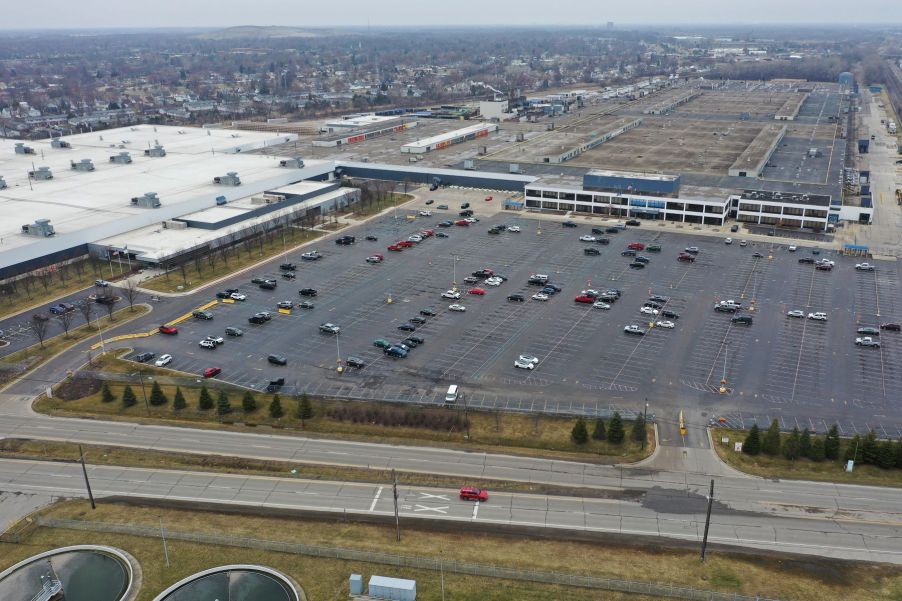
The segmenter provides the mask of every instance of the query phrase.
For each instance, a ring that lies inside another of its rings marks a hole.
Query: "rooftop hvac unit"
[[[161,204],[156,192],[148,192],[143,195],[138,197],[134,197],[130,200],[132,205],[141,208],[159,208]]]
[[[239,186],[241,183],[240,179],[238,176],[237,172],[229,172],[224,176],[217,176],[213,178],[213,183],[215,184],[233,186]]]
[[[509,167],[509,173],[513,174],[520,173],[519,164],[510,164]]]
[[[188,228],[188,224],[186,222],[174,220],[167,220],[162,223],[163,229],[184,230]]]
[[[132,163],[132,159],[128,151],[124,151],[109,157],[109,162],[116,164],[128,164]]]
[[[37,181],[48,180],[53,179],[53,175],[49,167],[45,166],[40,166],[36,170],[28,172],[29,178]]]
[[[70,149],[72,144],[59,138],[51,138],[51,147],[61,149]]]
[[[49,219],[36,219],[33,224],[27,224],[22,226],[22,231],[25,235],[40,237],[49,237],[54,235],[55,231]]]
[[[487,146],[479,146],[478,149],[478,154],[481,155],[486,155],[487,153]]]
[[[82,159],[78,162],[70,161],[70,166],[72,170],[80,171],[85,172],[90,172],[95,170],[94,166],[91,159]]]
[[[157,158],[166,156],[166,152],[163,146],[159,144],[155,144],[152,148],[144,149],[144,155],[149,157],[153,157]]]
[[[8,186],[7,185],[3,177],[1,175],[0,178],[0,190],[4,189]]]
[[[475,170],[474,160],[472,159],[466,159],[463,166],[465,170]]]
[[[34,148],[25,145],[24,143],[19,142],[15,143],[14,152],[17,154],[29,155],[28,154],[34,155],[35,153]]]
[[[283,168],[304,168],[304,160],[300,157],[291,157],[293,158],[280,160],[279,166]]]

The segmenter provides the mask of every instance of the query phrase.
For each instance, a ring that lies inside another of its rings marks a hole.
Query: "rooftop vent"
[[[291,157],[293,158],[280,160],[279,166],[283,168],[304,168],[304,160],[300,157]]]
[[[49,167],[45,166],[40,166],[36,170],[28,172],[29,178],[37,181],[48,180],[52,179],[53,175]]]
[[[17,154],[22,154],[26,155],[31,154],[31,155],[35,154],[35,150],[31,147],[25,145],[24,143],[19,142],[15,144],[14,152]]]
[[[90,172],[95,170],[94,166],[91,159],[82,159],[78,162],[70,161],[70,165],[72,170],[80,171],[85,172]]]
[[[166,156],[166,152],[163,146],[159,144],[155,144],[152,148],[144,149],[144,155],[150,157],[157,157],[157,158]]]
[[[239,186],[241,183],[240,179],[238,176],[237,172],[229,172],[224,176],[217,176],[213,178],[213,183],[216,184],[231,186]]]
[[[55,148],[64,149],[70,149],[71,145],[69,142],[65,141],[60,138],[51,138],[51,147]]]
[[[22,226],[22,233],[26,235],[40,237],[49,237],[55,234],[54,228],[50,223],[50,219],[36,219],[33,224],[27,224]]]
[[[143,195],[138,197],[133,197],[130,203],[134,206],[142,208],[159,208],[161,204],[156,192],[148,192]]]
[[[117,164],[128,164],[132,163],[132,159],[128,151],[124,151],[109,157],[109,162]]]
[[[3,177],[1,175],[0,178],[0,190],[4,189],[8,186],[7,185]]]

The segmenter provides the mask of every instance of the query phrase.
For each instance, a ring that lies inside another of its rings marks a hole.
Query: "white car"
[[[217,345],[216,344],[213,340],[207,339],[205,339],[200,341],[199,346],[206,349],[215,349]]]
[[[172,362],[173,357],[169,354],[162,354],[155,362],[155,366],[160,367],[165,366]]]
[[[634,324],[624,327],[624,332],[631,334],[644,335],[645,331],[637,325]]]
[[[456,300],[461,298],[460,292],[453,290],[447,290],[440,295],[444,298]]]
[[[244,294],[236,292],[236,293],[231,293],[230,298],[237,301],[245,301],[248,297]]]
[[[589,235],[584,235],[579,238],[580,241],[587,242],[595,242],[596,240],[597,239],[593,236]]]
[[[419,235],[414,234],[416,235],[413,235],[409,236],[408,241],[410,242],[417,243],[422,242],[423,238]]]
[[[725,244],[730,245],[733,243],[733,239],[729,237],[725,239]]]
[[[465,312],[466,310],[465,306],[460,304],[453,304],[449,305],[448,309],[452,311],[459,312]]]
[[[739,245],[741,247],[746,247],[748,243],[748,241],[746,240],[740,240]]]
[[[473,217],[467,217],[465,220],[469,223],[477,223],[479,220],[477,218]]]
[[[650,307],[646,307],[644,306],[640,308],[640,313],[648,315],[656,315],[660,312],[659,311]]]
[[[878,348],[880,347],[880,342],[876,340],[871,337],[859,337],[855,339],[855,344],[859,346]]]
[[[496,286],[500,286],[503,281],[501,278],[493,277],[489,278],[485,280],[485,285]]]
[[[537,293],[531,296],[532,300],[542,301],[547,301],[549,297],[547,294],[541,293]]]
[[[797,250],[797,246],[793,245],[791,245],[788,247],[788,251],[791,252],[796,252]]]
[[[788,318],[789,317],[798,318],[803,318],[805,317],[805,313],[801,310],[792,310],[787,313]]]
[[[514,366],[518,368],[530,370],[534,369],[538,365],[539,361],[536,357],[529,355],[520,355],[514,362]]]
[[[328,322],[319,325],[319,330],[324,333],[332,334],[336,334],[336,335],[340,333],[340,328],[338,325]]]
[[[821,321],[828,321],[827,312],[813,312],[808,314],[808,319],[816,320]]]
[[[668,329],[674,329],[676,324],[672,321],[666,320],[662,321],[658,321],[654,324],[658,327]]]
[[[213,335],[205,337],[207,341],[208,340],[218,345],[220,345],[224,343],[224,341],[223,337],[219,336],[211,336]]]
[[[731,299],[727,300],[722,300],[718,303],[721,305],[731,306],[736,307],[741,307],[742,303]]]
[[[586,289],[580,291],[580,295],[585,296],[589,296],[596,297],[600,295],[601,294],[598,290],[592,289]]]
[[[816,264],[826,265],[830,265],[832,267],[836,266],[835,265],[835,261],[834,261],[827,259],[821,259],[817,261],[816,260]]]
[[[519,226],[513,225],[515,226],[509,226],[508,229],[509,232],[519,233],[521,232],[521,228]]]
[[[421,216],[428,217],[432,216],[432,212],[427,210],[422,210],[424,211],[419,211],[419,215]]]
[[[868,263],[859,263],[861,264],[856,264],[855,269],[861,271],[875,271],[875,266]]]
[[[598,309],[609,310],[611,307],[611,305],[602,301],[595,301],[597,302],[593,303],[593,307]]]

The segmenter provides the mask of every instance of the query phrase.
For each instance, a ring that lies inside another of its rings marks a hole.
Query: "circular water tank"
[[[838,84],[845,86],[852,86],[854,82],[854,75],[850,72],[841,72],[838,77]]]
[[[4,601],[31,601],[46,587],[49,595],[57,594],[60,587],[66,601],[120,601],[131,598],[134,573],[140,570],[135,560],[123,551],[110,547],[91,545],[80,545],[55,549],[26,559],[0,573],[0,598]],[[54,600],[60,597],[51,595]]]
[[[263,566],[253,565],[228,565],[214,568],[194,574],[172,585],[155,598],[154,601],[208,601],[214,599],[221,601],[300,601],[299,587],[291,578],[280,572]]]

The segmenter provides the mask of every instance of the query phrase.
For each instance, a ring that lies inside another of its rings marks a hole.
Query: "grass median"
[[[93,286],[95,280],[105,278],[111,281],[129,273],[126,263],[110,262],[93,259],[84,260],[57,266],[55,271],[40,270],[0,287],[0,320],[39,304],[48,303],[77,291]]]
[[[0,385],[10,382],[20,375],[38,366],[64,350],[92,336],[97,335],[100,329],[104,330],[124,324],[151,311],[150,306],[137,304],[132,308],[127,307],[114,312],[111,317],[106,315],[92,319],[91,323],[72,328],[65,334],[60,334],[8,355],[0,359]],[[80,315],[75,319],[81,319]]]
[[[161,519],[166,531],[226,535],[274,541],[299,542],[350,549],[454,560],[541,571],[655,582],[723,592],[797,601],[819,601],[825,598],[841,598],[851,601],[896,600],[902,593],[902,571],[899,567],[769,555],[733,554],[714,549],[702,564],[695,549],[667,549],[638,540],[629,545],[602,539],[577,541],[554,540],[539,536],[497,534],[433,522],[433,526],[402,520],[402,542],[396,544],[394,524],[357,523],[343,519],[320,520],[294,515],[270,516],[197,511],[131,503],[100,501],[94,512],[86,501],[67,501],[41,511],[46,517],[159,528]],[[360,561],[335,560],[231,546],[206,545],[167,538],[171,567],[165,567],[160,538],[40,527],[18,545],[0,545],[0,569],[39,551],[70,544],[105,544],[124,549],[140,560],[146,580],[138,599],[148,601],[168,585],[201,569],[232,563],[263,564],[291,575],[304,589],[309,600],[346,598],[348,574],[379,575],[417,579],[418,597],[424,601],[442,599],[440,572],[408,569]],[[602,598],[617,601],[646,601],[649,597],[466,575],[444,571],[444,593],[448,598],[472,601],[565,599],[578,601]]]
[[[780,455],[772,456],[761,454],[753,456],[735,451],[733,443],[744,441],[749,431],[718,428],[711,431],[717,454],[724,462],[740,471],[765,478],[803,480],[879,486],[902,487],[902,469],[882,469],[873,465],[856,464],[852,472],[844,471],[845,463],[839,460],[814,461],[804,458],[789,460]],[[851,439],[842,438],[840,442],[840,452],[838,456],[843,457]],[[781,436],[784,442],[789,437],[784,432]],[[724,438],[728,439],[727,443],[721,442]]]
[[[145,289],[160,292],[174,292],[191,290],[265,260],[296,247],[324,236],[327,232],[316,230],[288,227],[271,236],[262,236],[258,242],[249,242],[240,248],[235,247],[214,252],[184,265],[142,282],[141,287]]]
[[[151,367],[143,367],[108,355],[104,359],[104,370],[111,379],[106,380],[109,395],[104,396],[102,379],[71,378],[57,388],[53,398],[40,398],[34,408],[41,412],[70,416],[86,416],[133,421],[177,422],[195,427],[226,428],[247,431],[263,428],[291,432],[302,432],[307,436],[397,444],[439,446],[446,448],[607,463],[630,463],[648,456],[655,448],[652,428],[647,429],[645,446],[631,437],[632,422],[624,422],[625,440],[619,444],[590,437],[582,445],[574,441],[572,435],[576,419],[538,414],[471,411],[380,402],[343,401],[307,398],[308,413],[301,419],[304,397],[279,396],[280,417],[272,409],[274,395],[243,390],[217,381],[198,382],[197,378],[172,378]],[[143,384],[125,384],[117,374],[141,372]],[[126,386],[130,386],[138,402],[128,405],[123,402]],[[212,403],[201,409],[202,385],[207,385]],[[174,403],[177,387],[185,400],[185,407],[177,410]],[[155,406],[151,395],[156,382],[162,394]],[[227,411],[221,413],[220,394],[224,392]],[[589,421],[587,425],[589,434],[595,429],[595,422]],[[611,430],[611,420],[605,420],[606,429]]]

